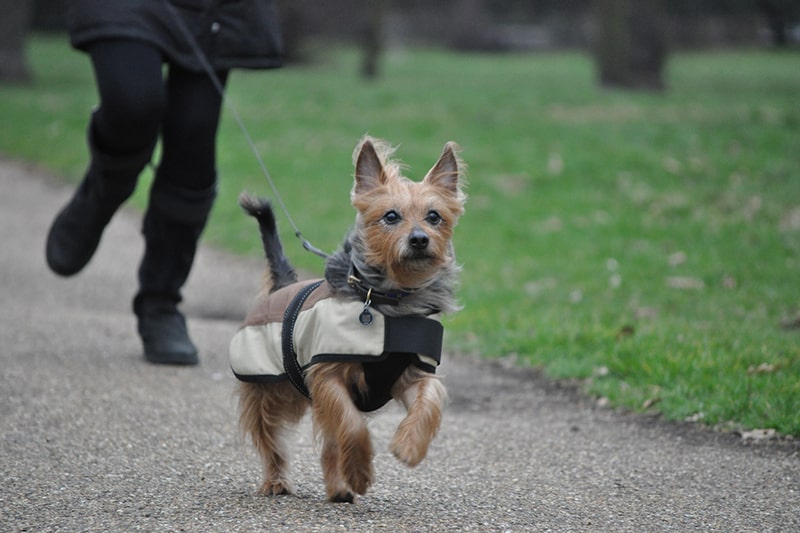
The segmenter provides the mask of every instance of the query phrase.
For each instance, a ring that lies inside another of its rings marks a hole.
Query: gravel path
[[[0,160],[0,225],[4,234],[0,270],[3,295],[0,311],[0,531],[500,531],[800,531],[800,443],[793,441],[747,442],[736,436],[601,408],[528,372],[446,355],[441,370],[452,398],[441,432],[425,462],[413,471],[398,464],[387,451],[389,439],[402,414],[395,406],[380,411],[371,422],[376,448],[376,483],[356,504],[325,504],[320,471],[308,421],[297,432],[294,468],[298,496],[270,499],[253,495],[260,478],[258,460],[236,430],[234,384],[227,362],[227,344],[247,308],[260,276],[260,260],[237,258],[203,247],[186,293],[191,333],[201,349],[202,365],[192,368],[155,367],[144,362],[130,306],[141,245],[138,215],[126,211],[112,221],[96,258],[82,274],[66,281],[48,273],[43,260],[44,238],[50,221],[70,193],[54,179],[23,165]]]

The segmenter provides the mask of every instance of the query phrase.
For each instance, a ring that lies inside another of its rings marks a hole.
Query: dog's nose
[[[425,232],[420,229],[414,229],[411,234],[409,238],[409,243],[411,247],[415,250],[422,250],[426,249],[429,243],[429,237]]]

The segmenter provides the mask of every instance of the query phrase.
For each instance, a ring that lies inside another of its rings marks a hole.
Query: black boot
[[[46,260],[52,271],[63,276],[71,276],[83,269],[93,256],[106,226],[117,209],[134,192],[139,174],[150,161],[155,144],[137,153],[118,155],[104,152],[99,145],[91,121],[88,130],[88,140],[91,156],[91,162],[87,173],[71,199],[56,217],[48,233],[46,245]]]
[[[184,317],[177,308],[181,299],[181,289],[187,279],[192,266],[199,238],[204,228],[216,194],[216,186],[199,191],[176,188],[157,180],[150,193],[150,202],[143,224],[143,234],[145,238],[145,254],[139,269],[139,291],[134,300],[134,311],[138,320],[138,331],[143,343],[145,359],[153,363],[164,364],[193,365],[199,362],[197,349],[189,338]]]

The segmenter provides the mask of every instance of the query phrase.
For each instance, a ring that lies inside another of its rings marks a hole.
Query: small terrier
[[[357,213],[355,224],[341,248],[326,260],[325,280],[299,282],[282,249],[270,203],[242,194],[239,205],[258,221],[267,262],[264,287],[257,304],[230,344],[231,366],[240,383],[240,424],[249,435],[263,462],[264,480],[259,492],[270,496],[294,493],[288,477],[288,455],[284,434],[311,408],[314,433],[321,445],[321,461],[328,502],[353,502],[356,494],[364,494],[373,481],[373,449],[363,413],[377,409],[393,398],[403,404],[407,411],[390,444],[390,450],[402,463],[415,468],[424,458],[438,431],[447,394],[435,371],[441,355],[442,328],[438,316],[459,309],[454,294],[460,267],[456,264],[452,242],[453,230],[464,211],[464,168],[455,143],[447,143],[439,159],[420,183],[401,176],[401,164],[391,159],[393,150],[386,142],[365,136],[353,152],[355,171],[351,202]]]

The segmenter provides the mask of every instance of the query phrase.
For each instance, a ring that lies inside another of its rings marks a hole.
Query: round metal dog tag
[[[367,326],[372,325],[374,318],[372,314],[369,309],[365,307],[359,316],[359,320],[362,325]]]

